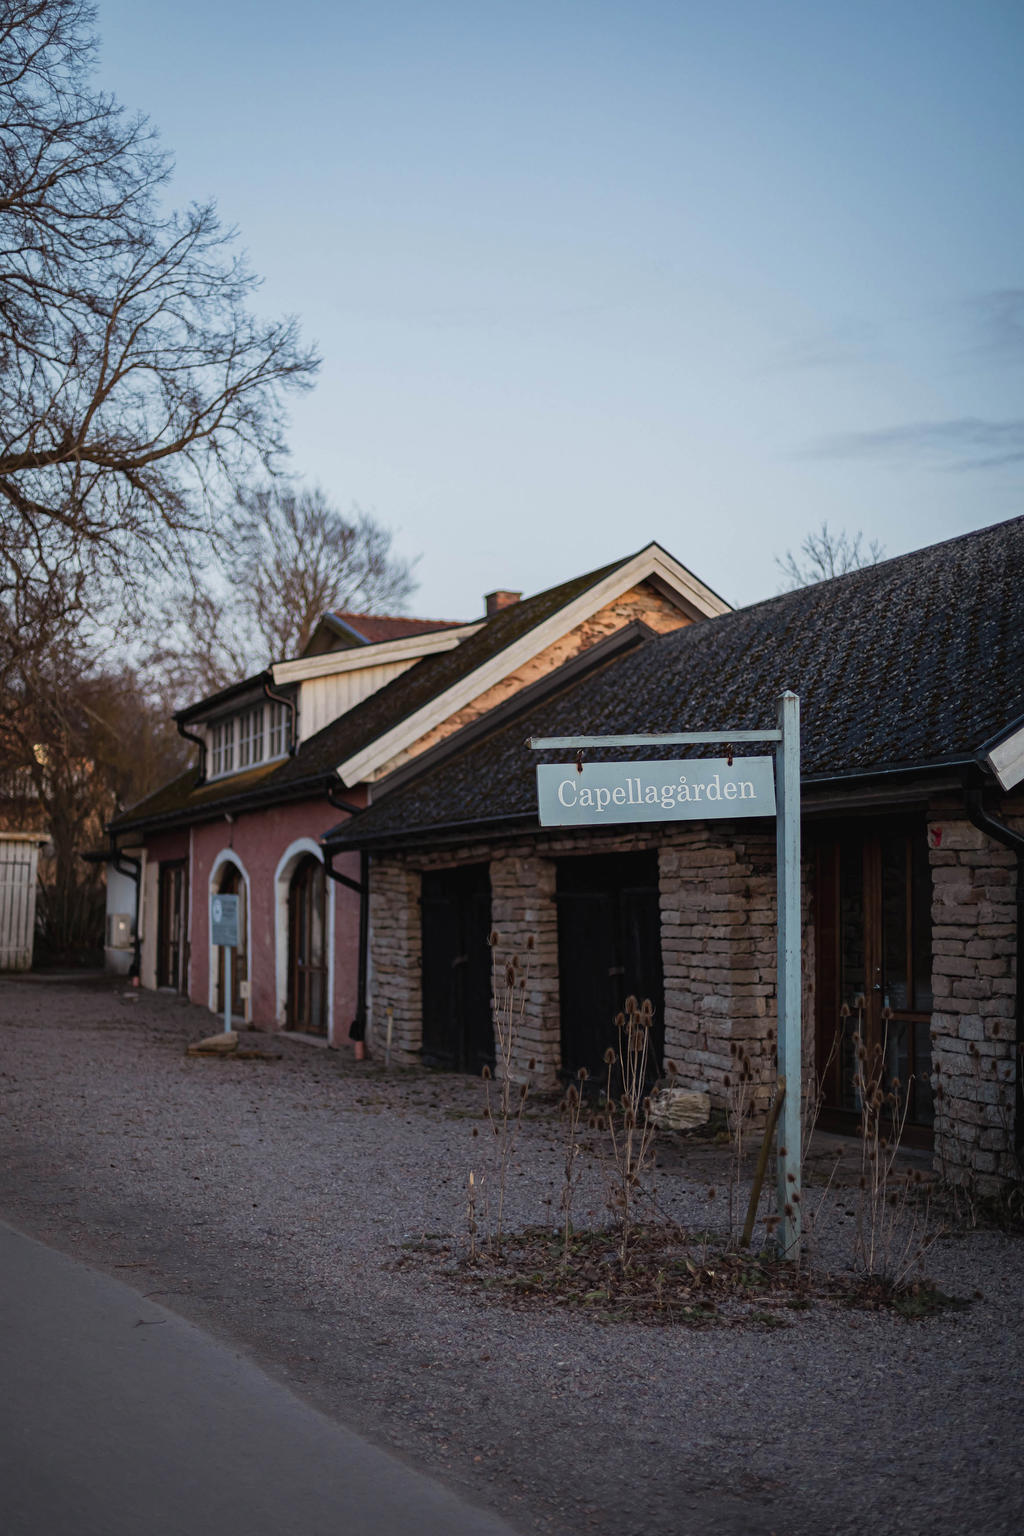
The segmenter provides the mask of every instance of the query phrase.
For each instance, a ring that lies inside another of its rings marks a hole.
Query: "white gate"
[[[47,838],[32,834],[0,833],[0,971],[31,969],[35,918],[37,865],[39,848]]]

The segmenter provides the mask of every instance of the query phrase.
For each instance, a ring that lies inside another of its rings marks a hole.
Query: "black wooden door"
[[[655,1013],[650,1046],[650,1071],[661,1070],[664,1046],[664,1004],[657,852],[645,853],[582,857],[560,861],[557,873],[560,1000],[563,1074],[573,1076],[582,1065],[594,1076],[604,1077],[604,1053],[609,1046],[618,1049],[618,1034],[614,1021],[630,994],[651,1001]]]
[[[887,1087],[897,1079],[907,1104],[906,1140],[927,1146],[934,1114],[931,1089],[931,880],[924,819],[913,822],[885,822],[821,829],[817,836],[816,1046],[823,1101],[822,1124],[828,1128],[855,1129],[860,1119],[861,1096],[857,1083],[857,1033]]]
[[[488,942],[491,920],[489,865],[484,864],[424,873],[422,881],[422,963],[423,1059],[426,1064],[475,1073],[494,1062],[494,1043],[491,1004],[491,950]]]

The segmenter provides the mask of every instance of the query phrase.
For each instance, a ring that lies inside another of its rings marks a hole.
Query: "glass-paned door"
[[[912,822],[853,824],[820,834],[817,843],[816,941],[817,949],[817,1064],[823,1092],[823,1122],[839,1129],[852,1128],[860,1119],[861,1095],[857,1082],[859,1045],[863,1045],[869,1069],[880,1075],[887,1090],[895,1085],[907,1109],[908,1141],[927,1143],[933,1118],[930,1035],[932,1006],[931,975],[931,879],[924,819]]]

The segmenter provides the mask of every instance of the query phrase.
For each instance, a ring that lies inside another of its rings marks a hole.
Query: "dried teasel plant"
[[[610,1141],[613,1178],[608,1203],[620,1226],[620,1258],[624,1269],[628,1265],[629,1243],[635,1200],[640,1191],[642,1177],[649,1165],[656,1132],[650,1113],[650,1100],[646,1091],[651,1045],[653,1006],[649,999],[640,1002],[632,995],[627,998],[624,1011],[616,1015],[615,1024],[618,1036],[618,1051],[610,1047],[605,1053],[607,1076],[605,1093],[607,1126]],[[622,1090],[617,1100],[613,1089],[613,1073],[618,1066]]]
[[[568,1262],[572,1233],[572,1204],[581,1174],[580,1161],[582,1154],[579,1135],[582,1120],[586,1110],[584,1089],[590,1074],[586,1067],[579,1067],[577,1074],[577,1082],[569,1084],[559,1107],[565,1131],[563,1174],[563,1181],[560,1201],[563,1223],[563,1266]]]

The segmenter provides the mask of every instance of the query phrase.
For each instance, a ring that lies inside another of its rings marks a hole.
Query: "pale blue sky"
[[[176,201],[214,196],[264,278],[262,308],[296,313],[325,356],[320,383],[293,411],[294,466],[347,507],[354,501],[394,528],[404,553],[422,552],[415,612],[471,619],[494,586],[533,591],[657,539],[731,602],[748,602],[778,589],[774,558],[823,521],[879,540],[893,554],[1024,512],[1024,9],[1019,0],[676,1],[462,0],[291,0],[99,0],[104,85],[150,116],[177,157]]]

